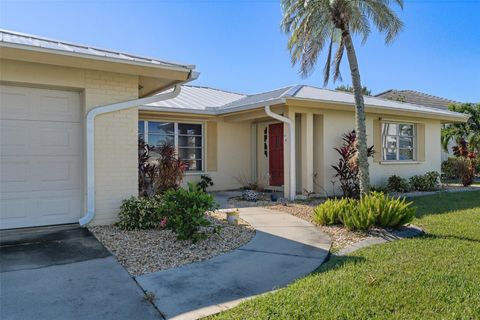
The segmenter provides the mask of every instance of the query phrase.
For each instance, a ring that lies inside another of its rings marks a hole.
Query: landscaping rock
[[[182,265],[211,258],[239,247],[250,241],[255,234],[254,228],[240,218],[237,225],[228,225],[226,218],[226,213],[218,212],[207,213],[207,218],[213,225],[207,229],[212,230],[214,226],[219,226],[221,230],[217,233],[209,234],[207,238],[194,243],[187,240],[177,240],[175,233],[170,230],[158,229],[127,231],[122,230],[115,226],[93,226],[88,228],[117,259],[127,270],[131,275],[136,276],[151,272],[168,269]]]

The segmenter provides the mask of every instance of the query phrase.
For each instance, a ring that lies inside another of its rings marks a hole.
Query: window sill
[[[192,175],[190,176],[201,175],[206,174],[206,172],[202,171],[196,171],[190,172],[186,171],[185,174],[187,176]]]
[[[380,161],[380,164],[383,165],[401,165],[416,164],[420,164],[420,161]]]

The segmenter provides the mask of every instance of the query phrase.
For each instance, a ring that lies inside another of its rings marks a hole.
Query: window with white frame
[[[172,122],[150,121],[139,121],[139,138],[144,139],[145,143],[154,146],[159,146],[163,144],[170,144],[174,146],[180,159],[187,164],[187,171],[203,171],[204,140],[203,127],[202,123],[184,123]],[[154,154],[152,158],[156,158]]]
[[[382,160],[387,161],[413,161],[416,157],[416,127],[414,124],[402,123],[382,123]]]

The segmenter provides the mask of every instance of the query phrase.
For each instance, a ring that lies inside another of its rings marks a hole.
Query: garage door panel
[[[81,155],[82,145],[82,128],[80,123],[49,122],[45,121],[4,120],[0,120],[0,138],[1,154],[6,156],[13,155],[21,156],[60,155]]]
[[[32,137],[32,150],[35,154],[56,155],[80,155],[81,151],[81,137],[82,129],[80,124],[62,123],[56,123],[49,125],[43,123],[39,123],[35,127],[30,129],[30,133]]]
[[[13,157],[1,157],[0,170],[1,174],[0,179],[0,191],[5,192],[34,191],[44,191],[64,189],[80,189],[82,186],[82,165],[80,157],[44,157],[37,157],[25,158],[18,160]]]
[[[24,227],[68,223],[76,222],[82,214],[82,203],[81,190],[62,190],[54,192],[48,191],[5,193],[2,196],[0,203],[0,212],[2,212],[2,218],[0,224],[0,228],[4,229],[9,228]]]
[[[83,214],[83,174],[82,111],[79,93],[74,92],[23,87],[0,86],[0,228],[14,228],[77,222]]]
[[[25,118],[31,108],[29,106],[31,105],[30,100],[31,96],[24,91],[19,88],[15,87],[10,87],[2,86],[0,89],[0,119],[4,119],[13,118],[11,119]]]
[[[3,86],[1,90],[0,105],[0,119],[6,119],[43,121],[53,121],[78,122],[81,120],[80,93],[74,92],[55,90],[50,90],[22,87]]]
[[[45,119],[59,121],[78,121],[80,118],[80,108],[71,107],[79,104],[77,99],[70,94],[55,92],[55,94],[40,94],[36,97],[38,102],[37,106],[39,106],[34,110],[37,114],[36,118],[41,120]]]

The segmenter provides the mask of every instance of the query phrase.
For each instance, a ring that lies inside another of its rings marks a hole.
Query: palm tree
[[[444,150],[448,152],[448,146],[450,141],[453,140],[458,144],[461,139],[464,139],[468,144],[469,148],[473,151],[480,153],[480,103],[475,104],[469,103],[463,103],[465,104],[450,105],[448,110],[463,113],[469,115],[469,120],[465,123],[460,123],[450,124],[443,128],[441,139]]]
[[[325,47],[327,51],[327,57],[324,69],[324,86],[328,83],[333,66],[333,80],[341,79],[340,66],[345,50],[346,52],[350,68],[355,104],[355,124],[358,137],[357,143],[360,189],[361,196],[369,192],[369,175],[364,103],[359,68],[352,37],[357,35],[362,38],[362,43],[365,43],[371,31],[371,23],[381,32],[385,34],[385,40],[387,44],[391,43],[404,25],[390,6],[391,1],[403,9],[403,0],[282,0],[283,17],[281,26],[284,32],[289,34],[288,48],[289,48],[293,65],[300,64],[300,72],[302,76],[306,77],[313,71],[320,53]],[[336,46],[336,52],[332,62],[332,50]]]

